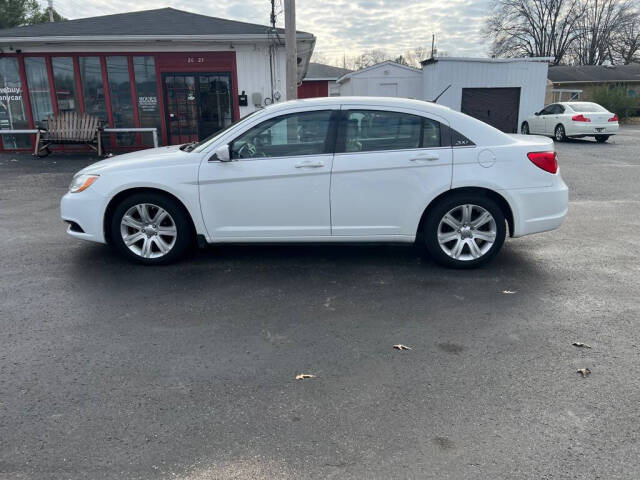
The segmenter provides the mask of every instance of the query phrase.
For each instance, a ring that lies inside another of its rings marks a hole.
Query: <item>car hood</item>
[[[115,156],[95,163],[88,166],[77,173],[94,174],[99,174],[114,171],[163,166],[174,164],[184,164],[198,161],[201,156],[180,150],[180,145],[148,149]]]

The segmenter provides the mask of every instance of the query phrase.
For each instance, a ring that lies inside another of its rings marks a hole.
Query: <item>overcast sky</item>
[[[484,56],[488,54],[487,41],[480,36],[480,30],[487,12],[488,0],[296,0],[298,29],[313,33],[317,38],[316,51],[330,59],[342,58],[343,53],[353,55],[372,48],[382,48],[395,55],[417,46],[430,47],[432,33],[436,34],[436,45],[440,51],[444,51],[453,56]],[[71,19],[131,11],[159,8],[168,6],[201,14],[261,24],[269,24],[270,0],[174,0],[159,4],[156,0],[138,0],[134,3],[129,0],[54,0],[54,7],[65,17]],[[278,25],[283,26],[285,14],[278,14]],[[276,9],[281,12],[282,0],[276,0]]]

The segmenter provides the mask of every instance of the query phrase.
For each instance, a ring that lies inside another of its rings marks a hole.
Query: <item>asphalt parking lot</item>
[[[557,144],[562,175],[570,188],[570,212],[564,227],[554,232],[507,241],[501,254],[487,267],[474,271],[442,270],[408,246],[225,246],[194,252],[184,263],[150,269],[124,262],[110,248],[69,238],[59,218],[58,203],[74,172],[93,160],[84,157],[0,155],[0,479],[300,479],[304,478],[563,479],[636,479],[640,477],[640,437],[637,418],[640,396],[640,129],[627,127],[607,145],[587,140]],[[313,373],[317,378],[295,381],[298,373]],[[409,352],[392,349],[398,342],[413,347]],[[583,379],[576,370],[589,367],[593,374]],[[590,349],[571,346],[576,341],[591,345]]]

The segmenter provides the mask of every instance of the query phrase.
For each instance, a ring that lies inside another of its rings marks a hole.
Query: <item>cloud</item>
[[[488,52],[487,42],[482,37],[480,31],[487,15],[489,0],[451,0],[444,2],[433,0],[298,0],[296,4],[297,22],[298,29],[313,33],[317,38],[316,51],[329,59],[341,58],[343,54],[352,55],[371,49],[383,49],[392,54],[398,54],[418,46],[430,48],[432,35],[435,34],[437,48],[451,55],[468,56],[486,56]],[[201,14],[261,24],[269,24],[270,0],[231,0],[212,2],[201,0],[177,0],[168,5],[159,4],[152,0],[138,0],[134,6],[127,0],[65,0],[56,5],[59,12],[69,19],[158,8],[169,6]],[[283,26],[282,0],[275,0],[279,26]]]

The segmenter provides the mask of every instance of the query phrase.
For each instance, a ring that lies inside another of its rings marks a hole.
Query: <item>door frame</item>
[[[221,76],[227,76],[229,81],[229,91],[231,111],[231,124],[237,120],[234,105],[234,95],[233,72],[228,71],[164,71],[160,73],[161,79],[161,83],[162,93],[165,109],[163,117],[167,127],[167,145],[174,145],[171,142],[171,137],[169,111],[168,94],[165,81],[166,77],[171,76],[180,76],[182,77],[193,76],[194,80],[196,100],[197,130],[197,136],[200,141],[200,130],[201,126],[200,111],[200,102],[199,77],[204,76],[216,75]]]

